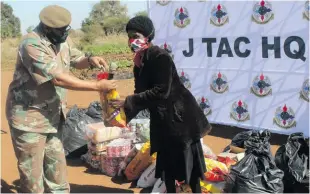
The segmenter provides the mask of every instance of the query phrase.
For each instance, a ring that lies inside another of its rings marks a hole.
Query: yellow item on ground
[[[132,181],[138,179],[145,169],[149,167],[156,158],[156,153],[151,156],[150,155],[150,140],[143,145],[141,149],[131,162],[129,164],[126,168],[124,173],[129,181]]]
[[[221,182],[217,182],[217,183],[214,182],[200,181],[200,185],[203,193],[223,193],[223,190],[225,185],[225,181]]]

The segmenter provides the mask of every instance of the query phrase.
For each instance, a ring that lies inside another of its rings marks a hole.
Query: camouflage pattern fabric
[[[13,145],[18,162],[18,168],[20,175],[20,192],[25,193],[41,193],[45,192],[52,193],[70,193],[70,187],[67,181],[66,161],[63,147],[61,142],[56,133],[49,133],[51,134],[44,133],[28,132],[17,129],[10,126]],[[45,191],[44,185],[48,186]]]
[[[60,87],[54,86],[51,81],[58,73],[69,73],[70,66],[74,65],[84,57],[84,54],[75,48],[70,39],[56,47],[49,42],[41,33],[38,26],[34,31],[24,36],[19,48],[13,80],[9,87],[6,105],[6,115],[10,126],[13,145],[18,162],[18,167],[20,175],[21,187],[22,192],[33,193],[54,192],[69,192],[69,186],[66,175],[66,161],[62,143],[57,136],[57,132],[64,118],[66,107],[66,90]],[[48,191],[43,190],[45,184]]]
[[[75,48],[70,38],[65,42],[61,44],[57,47],[51,44],[41,33],[38,26],[34,31],[24,36],[19,48],[15,70],[12,83],[10,84],[8,94],[6,106],[6,113],[9,124],[15,128],[25,131],[43,133],[56,133],[61,113],[66,116],[66,89],[59,87],[53,85],[51,81],[57,74],[67,72],[69,74],[70,66],[74,65],[84,57],[84,54]]]

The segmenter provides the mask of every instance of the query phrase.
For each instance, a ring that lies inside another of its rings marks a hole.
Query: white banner
[[[309,8],[309,2],[303,1],[198,1],[165,1],[149,1],[149,15],[155,26],[155,38],[154,43],[170,51],[184,83],[197,99],[210,122],[258,130],[268,129],[273,132],[284,134],[290,134],[296,132],[302,132],[309,137]]]

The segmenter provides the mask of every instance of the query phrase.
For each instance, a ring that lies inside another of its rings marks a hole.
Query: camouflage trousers
[[[70,187],[67,181],[67,176],[66,161],[63,147],[62,143],[58,137],[56,133],[38,133],[28,132],[20,130],[11,127],[11,133],[14,150],[18,161],[18,168],[20,176],[20,189],[22,193],[42,193],[46,192],[53,193],[57,192],[66,193],[70,193]]]

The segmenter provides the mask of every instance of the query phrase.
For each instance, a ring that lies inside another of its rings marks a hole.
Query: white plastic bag
[[[203,154],[204,152],[204,157],[207,158],[215,160],[217,160],[217,157],[213,152],[207,145],[203,144],[202,143]]]
[[[132,119],[128,125],[131,130],[137,132],[138,136],[144,141],[146,141],[150,140],[150,119]]]
[[[151,193],[157,194],[158,193],[167,193],[167,191],[166,187],[165,182],[160,179],[162,178],[158,178],[156,182]]]
[[[155,162],[151,164],[142,174],[139,179],[137,183],[137,186],[141,188],[146,188],[154,186],[155,182],[156,184],[157,179],[155,178],[156,162]]]

